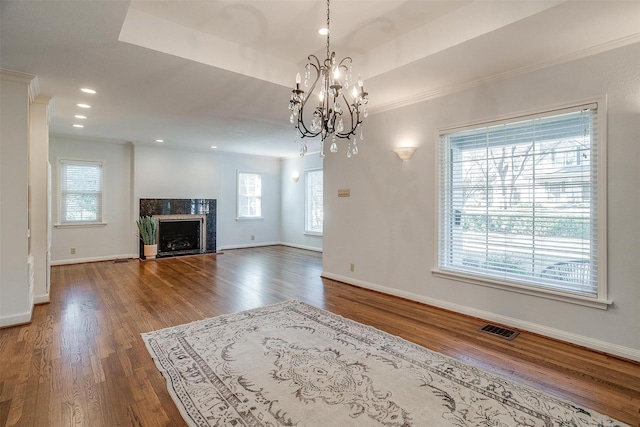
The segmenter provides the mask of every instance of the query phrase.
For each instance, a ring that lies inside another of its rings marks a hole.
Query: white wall
[[[322,251],[322,236],[305,235],[305,170],[316,169],[323,169],[323,159],[319,157],[318,153],[311,153],[303,157],[296,157],[282,160],[281,166],[282,170],[281,177],[281,196],[282,200],[281,219],[281,241],[285,244],[291,246],[318,251]],[[294,173],[298,174],[299,178],[298,182],[294,183],[290,178]]]
[[[54,223],[56,222],[58,209],[57,198],[57,158],[103,161],[104,171],[104,198],[106,227],[94,227],[54,228],[52,238],[52,264],[59,264],[103,260],[138,256],[138,243],[135,222],[139,215],[139,198],[206,198],[217,199],[217,249],[280,243],[280,159],[235,155],[226,153],[178,150],[161,147],[117,143],[58,136],[51,136],[50,158],[53,174]],[[235,212],[236,194],[236,173],[237,169],[262,173],[263,185],[263,220],[237,221]],[[70,253],[70,248],[76,248],[76,255]]]
[[[33,304],[33,290],[30,286],[28,264],[28,153],[30,85],[34,76],[4,70],[0,70],[0,231],[0,327],[30,321]]]
[[[271,244],[279,242],[280,188],[280,167],[278,159],[233,154],[213,151],[209,152],[177,150],[159,147],[145,146],[135,146],[135,205],[137,216],[139,198],[206,198],[217,199],[217,248],[220,249]],[[263,220],[236,221],[236,178],[237,170],[262,173],[263,187]]]
[[[59,189],[58,159],[97,161],[103,162],[103,220],[106,226],[54,227],[52,233],[51,252],[52,264],[95,261],[137,256],[137,250],[132,249],[135,233],[130,193],[131,189],[131,168],[132,148],[130,144],[100,141],[51,135],[49,158],[52,170],[52,219],[54,224],[59,224],[59,214],[58,193]],[[76,254],[71,254],[71,248],[76,248]]]
[[[216,199],[220,197],[221,176],[220,163],[220,156],[216,153],[177,150],[161,147],[136,145],[134,149],[135,153],[134,164],[135,173],[134,184],[136,200],[135,210],[137,215],[139,207],[138,202],[140,198],[174,198],[178,199],[199,198]]]
[[[376,289],[533,331],[633,359],[640,360],[640,231],[640,191],[640,43],[623,48],[499,81],[490,82],[468,90],[391,111],[371,115],[365,124],[366,141],[360,145],[358,158],[347,160],[343,152],[325,157],[325,192],[324,275],[362,286]],[[608,97],[608,272],[609,296],[615,303],[604,310],[434,277],[430,271],[435,265],[435,234],[437,197],[437,133],[439,128],[474,122],[520,112],[551,107],[604,95]],[[402,145],[406,140],[420,145],[412,160],[403,164],[392,152],[392,147]],[[338,188],[351,188],[351,198],[337,198]],[[349,263],[355,263],[355,272],[350,272]]]

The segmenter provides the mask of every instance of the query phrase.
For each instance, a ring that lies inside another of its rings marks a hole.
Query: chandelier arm
[[[355,100],[353,104],[349,104],[348,100],[344,93],[341,96],[346,105],[348,109],[349,113],[350,126],[346,132],[342,132],[336,135],[337,137],[345,139],[349,139],[351,135],[355,136],[357,128],[362,122],[360,118],[360,114],[357,107]]]
[[[353,61],[351,57],[345,57],[338,63],[338,67],[345,69],[343,70],[348,70],[347,63],[347,61],[350,65]]]
[[[320,78],[321,74],[321,68],[320,63],[318,59],[315,55],[309,55],[308,59],[309,59],[308,65],[315,69],[316,75],[314,80],[308,91],[308,95],[307,95],[302,103],[302,108],[310,98],[310,95],[312,95]],[[316,63],[310,62],[314,59]]]
[[[321,75],[321,68],[319,59],[314,55],[309,55],[308,58],[309,62],[308,63],[309,66],[315,68],[316,76],[314,81],[308,90],[308,94],[301,102],[300,110],[297,117],[297,128],[300,132],[301,138],[308,137],[314,137],[320,134],[320,131],[314,132],[309,129],[304,121],[304,117],[305,107],[311,96],[316,87]]]
[[[299,118],[298,118],[296,127],[300,133],[300,137],[303,138],[308,137],[312,137],[317,136],[317,133],[314,134],[314,133],[308,130],[304,122]]]
[[[297,120],[297,125],[296,127],[300,133],[300,137],[303,138],[308,137],[312,137],[310,138],[317,136],[320,132],[321,131],[315,132],[314,132],[308,129],[303,119],[302,118],[303,110],[302,107]]]
[[[317,69],[315,70],[318,71],[319,71],[320,65],[320,60],[315,55],[311,54],[310,54],[307,59],[309,60],[308,65],[310,65]],[[311,62],[312,60],[315,61],[315,65],[313,62]]]

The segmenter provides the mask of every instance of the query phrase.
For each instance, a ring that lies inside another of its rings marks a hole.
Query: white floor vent
[[[512,330],[493,325],[488,324],[479,329],[482,332],[503,338],[508,340],[512,340],[518,336],[519,332]]]

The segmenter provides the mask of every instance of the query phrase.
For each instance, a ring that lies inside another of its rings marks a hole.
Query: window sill
[[[513,292],[565,302],[605,310],[613,303],[611,300],[601,299],[556,291],[549,289],[536,288],[497,280],[488,278],[481,278],[474,276],[453,272],[440,270],[435,268],[430,271],[434,276],[463,282],[471,284],[484,286]]]
[[[305,231],[304,234],[304,235],[308,236],[317,237],[322,237],[323,235],[322,233],[309,231]]]
[[[107,225],[107,223],[103,222],[86,222],[82,223],[76,223],[54,224],[54,228],[81,228],[98,227],[102,227]]]
[[[238,217],[237,216],[236,221],[247,221],[258,220],[262,220],[265,218],[260,216],[261,217]]]

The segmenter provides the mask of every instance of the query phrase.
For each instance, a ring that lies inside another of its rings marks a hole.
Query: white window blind
[[[323,231],[323,170],[309,170],[305,172],[306,189],[305,196],[305,232],[308,233],[321,235]]]
[[[257,173],[238,172],[238,184],[237,207],[237,214],[238,218],[262,218],[261,203],[261,175]]]
[[[60,195],[60,224],[67,224],[96,223],[102,222],[103,198],[102,164],[98,162],[87,162],[64,160],[59,160]]]
[[[549,291],[601,298],[598,281],[599,247],[605,242],[598,242],[598,210],[602,201],[598,193],[598,175],[597,104],[494,123],[475,128],[454,130],[441,134],[439,161],[439,205],[438,268],[445,271]]]

